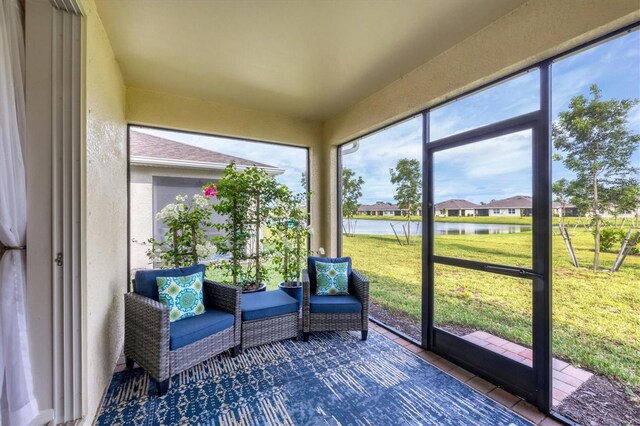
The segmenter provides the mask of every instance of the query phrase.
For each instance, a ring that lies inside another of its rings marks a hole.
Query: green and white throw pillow
[[[317,286],[316,295],[324,295],[328,296],[335,295],[348,295],[348,262],[340,263],[331,263],[315,262]]]
[[[203,301],[203,274],[201,272],[190,275],[178,277],[156,277],[159,293],[159,301],[169,307],[170,311],[169,318],[171,322],[201,314],[205,312]]]

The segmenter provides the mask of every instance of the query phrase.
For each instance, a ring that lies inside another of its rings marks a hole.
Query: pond
[[[492,234],[510,234],[531,231],[531,225],[496,224],[476,223],[463,223],[435,222],[435,235],[469,235]],[[403,234],[403,226],[406,226],[406,222],[394,221],[358,219],[355,228],[355,234],[389,235],[393,235],[392,224],[399,236]],[[419,223],[412,223],[411,230],[412,235],[422,235],[422,225]],[[346,228],[346,219],[344,222]]]

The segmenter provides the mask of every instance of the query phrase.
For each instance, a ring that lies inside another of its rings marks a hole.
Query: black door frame
[[[550,175],[551,169],[551,136],[550,132],[551,114],[551,63],[580,51],[608,41],[615,37],[637,30],[640,26],[640,21],[635,22],[571,48],[550,56],[539,62],[529,65],[486,83],[477,86],[419,111],[423,116],[423,182],[426,175],[426,158],[425,141],[429,141],[429,126],[428,121],[429,111],[478,92],[536,68],[540,68],[540,103],[539,118],[549,124],[538,129],[540,139],[547,139],[549,143],[545,145],[539,144],[534,146],[534,151],[541,150],[534,156],[540,160],[533,165],[539,174]],[[533,300],[537,307],[538,325],[533,331],[533,342],[536,349],[534,355],[541,365],[534,377],[537,389],[541,390],[533,403],[543,412],[555,419],[569,425],[576,423],[551,409],[552,376],[551,359],[552,355],[551,342],[552,323],[551,318],[551,280],[552,274],[550,269],[543,273],[549,285],[548,292],[534,288]],[[341,172],[342,160],[340,150],[343,146],[400,123],[416,115],[413,113],[386,123],[382,126],[346,141],[338,145],[338,166],[336,170],[337,190],[337,223],[341,224],[342,217],[341,204]],[[541,239],[534,249],[540,251],[539,261],[551,257],[551,245]],[[542,213],[534,209],[532,213],[542,219],[539,228],[551,227],[551,213],[550,209]],[[538,187],[538,199],[542,195],[551,207],[551,187],[546,188],[547,193],[543,194],[545,182],[534,182]],[[424,270],[429,250],[427,238],[423,238],[423,280],[425,274]],[[338,225],[337,236],[338,255],[342,257],[342,227]],[[422,312],[429,311],[433,308],[425,296],[423,286]],[[426,191],[423,190],[423,232],[425,223],[425,217],[428,212],[426,200]],[[534,269],[545,271],[534,259]],[[404,337],[417,343],[414,339],[399,332]],[[423,347],[426,347],[426,341],[423,336]],[[543,156],[545,149],[547,157]]]
[[[429,142],[429,112],[423,113],[423,213],[423,278],[423,317],[422,346],[515,394],[520,396],[547,412],[551,405],[551,281],[551,195],[549,190],[551,184],[549,114],[548,100],[549,64],[540,65],[540,109],[535,111],[434,141]],[[435,152],[470,144],[491,138],[522,131],[531,130],[532,144],[532,169],[532,191],[534,202],[533,212],[534,216],[532,258],[532,268],[515,268],[508,266],[434,255],[434,236],[432,232],[435,217],[433,193],[433,156]],[[530,367],[483,348],[436,327],[434,321],[435,296],[434,289],[434,267],[436,263],[495,273],[529,279],[532,283],[532,309],[534,365]]]

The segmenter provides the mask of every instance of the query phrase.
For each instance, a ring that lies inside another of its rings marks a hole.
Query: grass
[[[561,237],[553,236],[553,336],[554,354],[578,366],[582,366],[617,380],[636,389],[640,389],[640,256],[629,256],[618,273],[573,268]],[[484,330],[522,344],[531,344],[531,315],[532,283],[526,280],[441,265],[436,265],[435,319],[437,324],[458,324]],[[371,296],[374,301],[389,310],[421,321],[421,242],[414,246],[399,246],[393,236],[357,236],[343,238],[344,253],[353,257],[354,266],[363,272],[371,281]],[[520,266],[531,266],[531,233],[492,235],[445,235],[436,237],[435,250],[436,254]],[[573,243],[580,263],[586,266],[592,264],[593,248],[593,237],[587,230],[579,229],[574,231]],[[615,258],[615,253],[602,253],[601,267],[610,268]]]
[[[444,217],[436,216],[435,222],[465,223],[505,224],[516,225],[531,225],[532,221],[532,217],[508,216],[482,216],[460,217]],[[402,216],[378,216],[356,215],[353,219],[364,220],[401,221],[406,221],[406,218]],[[568,217],[564,219],[567,225],[583,224],[587,224],[588,220],[584,218]],[[560,223],[560,218],[554,217],[552,222],[556,225]],[[417,216],[413,216],[411,221],[421,221],[421,217]],[[625,224],[631,224],[632,219],[626,219]]]

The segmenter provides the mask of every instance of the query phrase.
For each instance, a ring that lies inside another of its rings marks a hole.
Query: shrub
[[[600,242],[600,251],[611,251],[616,245],[616,251],[620,246],[626,235],[625,231],[622,229],[610,227],[604,227],[601,229]],[[591,232],[595,235],[595,231]]]

